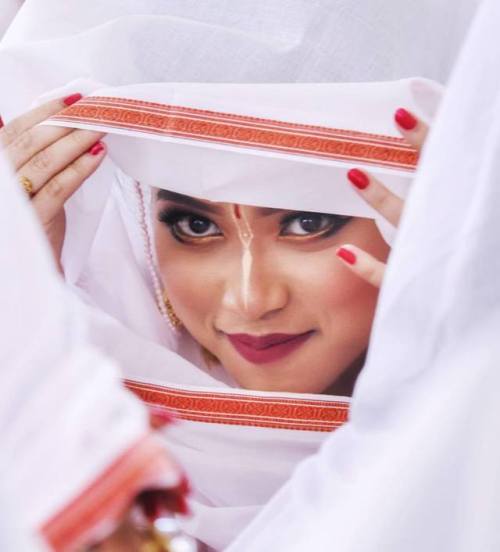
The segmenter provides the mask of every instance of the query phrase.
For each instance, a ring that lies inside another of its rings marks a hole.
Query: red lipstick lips
[[[276,361],[286,356],[299,347],[315,332],[309,331],[301,334],[270,334],[262,336],[254,336],[247,334],[226,334],[231,343],[241,356],[242,356],[248,361],[255,364],[262,364]]]

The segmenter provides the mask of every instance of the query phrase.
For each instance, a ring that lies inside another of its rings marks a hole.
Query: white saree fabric
[[[499,408],[498,400],[500,351],[498,332],[500,325],[500,229],[500,56],[496,36],[500,20],[500,6],[496,0],[485,0],[459,59],[425,153],[417,181],[409,199],[384,284],[367,365],[354,392],[350,422],[326,441],[320,453],[300,466],[294,476],[228,552],[283,551],[415,552],[419,551],[492,552],[500,549]]]
[[[149,419],[142,405],[121,386],[115,365],[88,343],[85,317],[79,305],[63,286],[38,223],[12,177],[5,159],[0,157],[0,176],[2,184],[0,247],[1,282],[0,305],[0,430],[2,444],[0,451],[0,493],[4,507],[8,502],[13,532],[18,525],[20,535],[42,537],[51,548],[62,552],[106,535],[137,493],[151,486],[169,487],[179,483],[180,474],[167,459],[162,445],[149,436]],[[29,550],[25,547],[1,550]],[[98,479],[106,472],[106,481]]]
[[[395,0],[318,0],[314,2],[303,0],[222,0],[202,4],[195,0],[127,0],[87,1],[27,0],[3,41],[1,52],[2,73],[9,76],[11,87],[2,91],[0,108],[6,120],[23,110],[37,97],[76,78],[88,77],[111,86],[149,82],[357,82],[392,80],[420,75],[444,83],[457,49],[478,0],[422,0],[418,3]],[[441,39],[446,24],[446,40]]]
[[[4,491],[0,493],[0,549],[8,551],[26,550],[32,552],[47,552],[47,549],[28,526],[23,525],[17,517],[21,507],[16,502],[16,497],[8,496]]]
[[[324,439],[324,431],[335,429],[347,415],[348,398],[286,393],[259,393],[234,389],[221,367],[207,369],[200,356],[200,349],[189,336],[172,334],[155,304],[151,220],[148,184],[206,198],[293,209],[305,209],[362,216],[373,215],[346,184],[346,172],[352,163],[365,164],[388,180],[404,196],[417,160],[415,151],[400,139],[391,116],[400,104],[430,119],[440,92],[432,82],[417,78],[386,83],[303,85],[146,84],[100,90],[50,119],[49,123],[106,130],[109,155],[126,173],[134,175],[140,183],[104,168],[87,182],[85,194],[75,196],[68,208],[69,233],[63,260],[68,281],[86,295],[93,304],[117,318],[136,334],[180,352],[182,359],[165,350],[159,365],[137,359],[154,348],[145,342],[132,357],[121,354],[121,365],[130,387],[151,404],[174,407],[185,423],[167,431],[166,440],[194,483],[195,492],[192,499],[193,519],[181,522],[186,531],[217,550],[226,545],[290,475],[297,462],[314,452]],[[310,134],[316,128],[321,136],[341,136],[342,149],[325,159],[323,149],[306,156],[299,142],[292,152],[274,151],[268,141],[238,145],[216,142],[218,125],[227,125],[229,120],[251,125],[259,135],[272,124],[272,133],[280,133],[284,124],[290,139],[304,127]],[[209,129],[215,119],[215,132],[201,134],[193,141],[194,127],[183,122],[187,111],[197,129]],[[125,341],[125,333],[100,341],[109,353],[109,343]],[[89,205],[94,212],[102,205],[95,230],[88,213]],[[104,197],[104,202],[89,201],[89,194]]]
[[[76,79],[85,78],[115,87],[150,82],[313,82],[387,80],[418,75],[443,81],[476,1],[449,2],[432,0],[412,4],[399,2],[287,1],[218,2],[200,6],[199,2],[151,1],[68,2],[28,0],[0,47],[0,72],[10,75],[11,87],[0,92],[0,110],[6,120],[23,111],[37,98]],[[131,387],[148,403],[175,409],[183,421],[164,435],[193,481],[196,492],[191,503],[195,516],[184,524],[186,530],[214,549],[222,550],[291,474],[298,462],[318,449],[326,434],[346,420],[348,400],[335,397],[246,392],[235,388],[222,370],[205,371],[200,354],[170,332],[157,307],[147,242],[149,227],[142,208],[142,188],[107,162],[95,179],[91,179],[68,205],[68,232],[63,256],[68,283],[89,302],[91,341],[119,363]],[[447,20],[447,41],[442,41],[442,20]]]

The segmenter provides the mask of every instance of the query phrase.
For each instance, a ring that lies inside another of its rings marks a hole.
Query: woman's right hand
[[[404,201],[390,190],[380,181],[368,172],[353,168],[347,175],[357,193],[387,221],[395,228],[397,228],[403,211]],[[378,288],[381,286],[385,272],[386,264],[355,245],[346,244],[337,249],[337,255],[348,268],[358,276],[367,282]],[[395,113],[395,120],[398,129],[407,142],[420,152],[424,146],[429,129],[427,125],[413,114],[402,108]]]
[[[14,167],[20,186],[24,187],[41,222],[53,251],[57,265],[61,271],[60,260],[66,225],[64,205],[67,200],[98,167],[104,158],[106,150],[104,144],[100,140],[105,133],[60,127],[39,125],[40,123],[81,99],[81,94],[74,94],[63,99],[53,100],[34,109],[11,121],[0,130],[0,145],[4,150]]]

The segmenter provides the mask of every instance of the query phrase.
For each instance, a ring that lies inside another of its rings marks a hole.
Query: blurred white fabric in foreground
[[[167,460],[161,445],[149,436],[149,417],[140,402],[121,387],[118,371],[108,359],[87,344],[86,319],[79,305],[64,287],[52,261],[42,230],[11,174],[4,157],[0,155],[0,181],[2,185],[2,200],[0,204],[0,263],[1,269],[0,304],[0,496],[19,528],[32,534],[40,533],[55,550],[65,550],[88,539],[105,535],[138,492],[147,487],[169,487],[178,484],[180,475]]]
[[[0,11],[0,38],[2,37],[10,24],[21,7],[24,0],[2,0]]]

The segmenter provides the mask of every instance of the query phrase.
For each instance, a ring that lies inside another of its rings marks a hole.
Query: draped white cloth
[[[2,4],[2,9],[0,13],[0,38],[2,37],[22,5],[22,0],[4,0]]]
[[[31,552],[47,552],[47,548],[30,527],[19,520],[18,514],[21,510],[17,497],[13,496],[8,496],[3,489],[0,493],[0,546],[2,550],[28,550]]]
[[[500,349],[498,338],[500,323],[500,234],[498,226],[500,207],[500,53],[495,35],[500,24],[500,6],[496,0],[485,0],[462,52],[424,155],[419,176],[409,199],[384,284],[367,364],[355,390],[350,422],[326,441],[320,453],[299,466],[292,479],[227,552],[327,550],[362,552],[470,551],[493,552],[500,548],[499,412],[498,401]]]
[[[26,108],[37,96],[77,78],[88,77],[112,86],[149,82],[360,82],[400,79],[416,75],[444,82],[465,30],[478,0],[423,0],[419,2],[368,0],[353,2],[349,0],[320,0],[313,2],[302,0],[220,0],[201,5],[195,0],[109,0],[104,3],[95,0],[82,3],[77,0],[62,2],[55,0],[27,0],[4,39],[1,54],[2,71],[9,76],[10,86],[2,90],[0,109],[6,119]],[[446,40],[441,39],[446,24]]]
[[[35,535],[38,531],[57,551],[105,535],[115,519],[140,490],[149,486],[171,486],[178,483],[180,474],[167,460],[161,445],[149,437],[149,419],[142,405],[121,386],[116,366],[89,343],[86,317],[79,304],[63,285],[37,222],[2,156],[0,170],[2,185],[0,248],[1,279],[0,310],[0,432],[2,439],[0,458],[0,491],[4,497],[15,497],[16,503],[10,502],[16,521]],[[97,501],[85,512],[85,500],[75,508],[71,506],[77,497],[88,499],[91,495]],[[102,516],[94,521],[82,519],[91,512]],[[100,476],[107,471],[109,479],[98,484]]]
[[[476,0],[453,2],[430,0],[412,4],[386,1],[346,2],[264,1],[220,2],[203,5],[193,1],[148,1],[70,2],[28,0],[0,47],[0,72],[10,75],[11,87],[0,92],[0,110],[6,120],[23,111],[38,97],[81,77],[115,86],[157,81],[226,82],[310,82],[386,80],[416,75],[444,80]],[[290,413],[311,404],[328,418],[321,430],[334,428],[345,413],[348,402],[332,397],[242,392],[220,371],[199,370],[203,363],[169,332],[157,308],[143,231],[148,228],[138,198],[139,188],[125,175],[113,172],[103,187],[86,184],[68,206],[68,237],[64,253],[68,280],[85,299],[113,316],[109,317],[91,308],[90,340],[118,362],[127,378],[135,380],[132,386],[150,403],[176,406],[188,418],[165,436],[192,478],[197,491],[192,504],[195,515],[185,528],[214,549],[224,548],[292,472],[298,462],[316,450],[325,436],[308,418],[305,428]],[[224,418],[213,419],[213,403],[224,406]],[[267,417],[255,413],[258,404],[266,405]],[[442,41],[442,23],[447,20],[447,41]],[[140,309],[136,309],[138,296],[148,297]],[[273,462],[268,458],[269,444],[273,443]],[[167,349],[177,350],[192,362]],[[281,408],[279,417],[270,406]],[[228,413],[228,406],[238,406]]]

